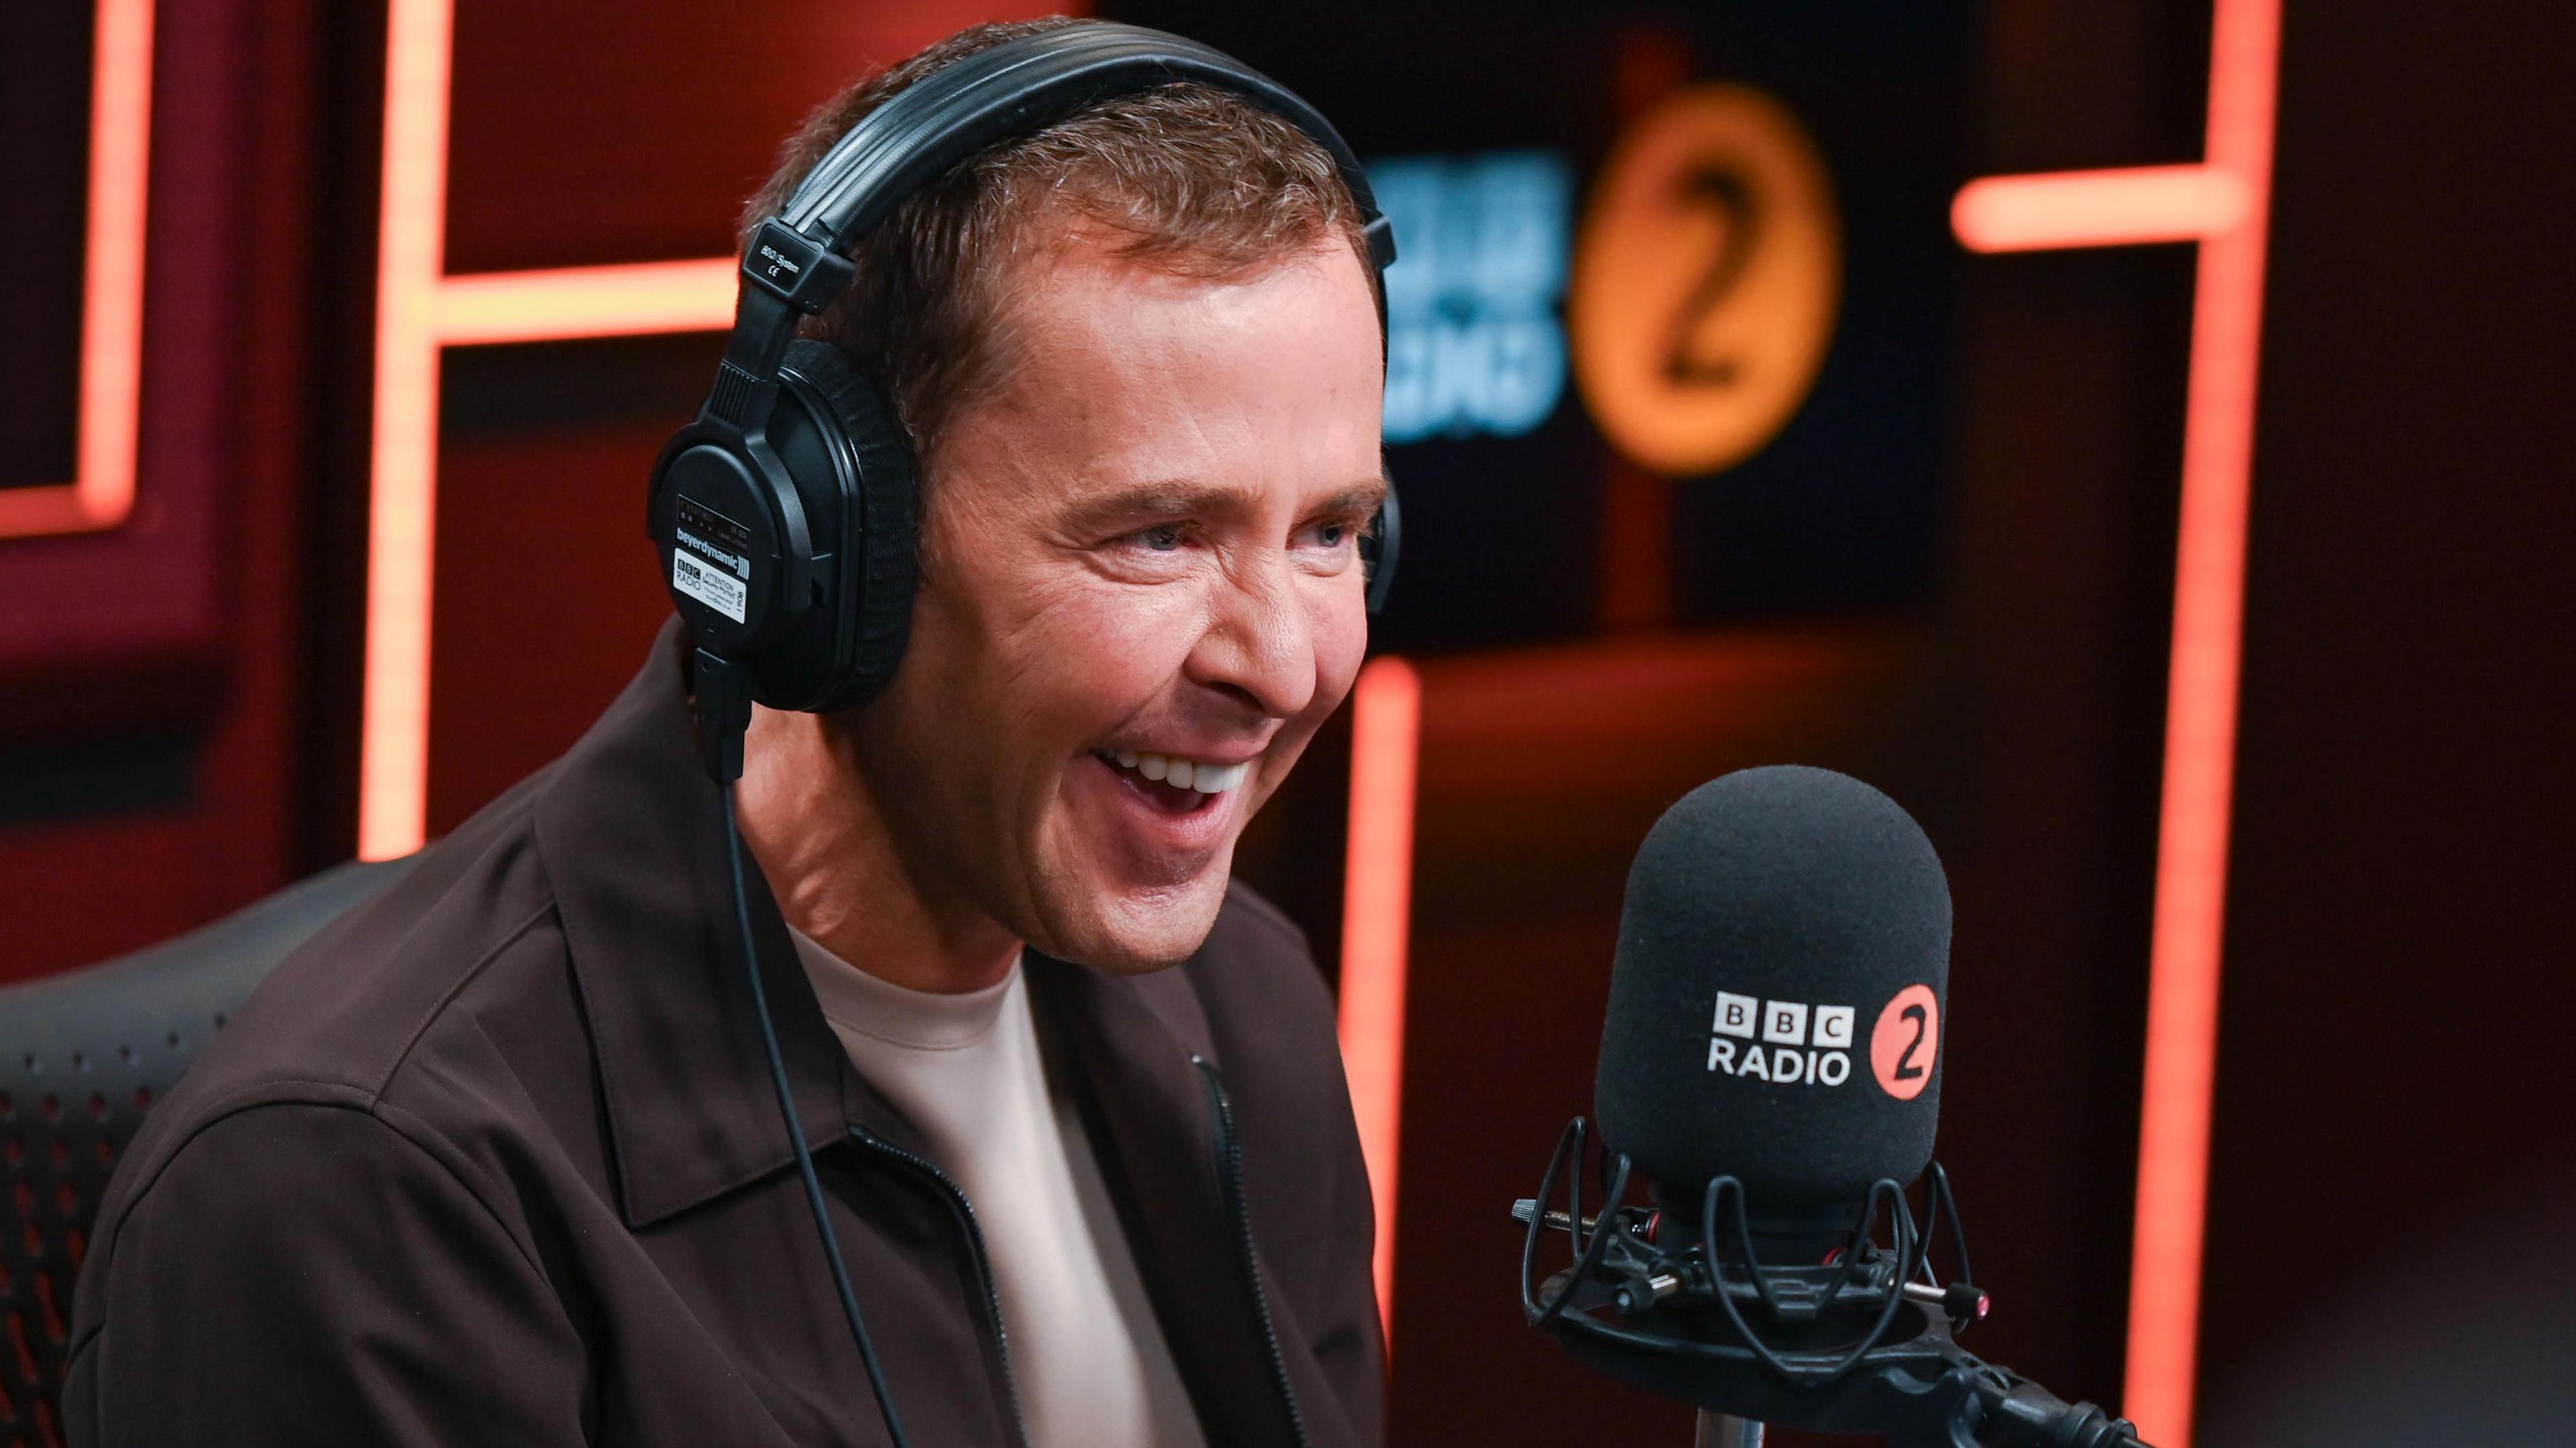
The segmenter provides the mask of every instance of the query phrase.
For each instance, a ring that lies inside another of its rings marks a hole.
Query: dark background
[[[1841,322],[1816,393],[1770,448],[1723,477],[1661,484],[1614,460],[1571,395],[1536,434],[1395,449],[1408,507],[1406,578],[1379,642],[1418,659],[1425,682],[1391,1420],[1395,1442],[1687,1441],[1688,1414],[1589,1379],[1517,1324],[1504,1205],[1530,1189],[1563,1117],[1585,1108],[1622,873],[1648,822],[1691,784],[1738,765],[1795,759],[1861,774],[1918,814],[1950,867],[1958,920],[1944,1141],[1998,1311],[1975,1345],[2075,1398],[2119,1399],[2192,253],[2183,245],[1976,258],[1948,239],[1947,199],[1974,175],[2198,158],[2211,21],[2206,3],[1352,4],[1104,6],[1218,42],[1308,93],[1371,155],[1549,147],[1588,181],[1640,68],[1754,83],[1784,98],[1818,136],[1842,206],[1848,267]],[[2576,1139],[2563,1082],[2576,1001],[2564,914],[2571,860],[2571,284],[2557,194],[2576,132],[2570,20],[2530,0],[2436,13],[2377,0],[2287,0],[2253,494],[2244,681],[2202,1341],[2202,1442],[2266,1444],[2424,1378],[2482,1398],[2493,1375],[2432,1373],[2489,1315],[2438,1264],[2531,1254]],[[314,0],[195,0],[160,15],[140,500],[123,530],[0,543],[0,974],[33,977],[170,936],[350,853],[354,815],[383,10]],[[966,4],[774,5],[762,26],[702,0],[633,4],[613,29],[570,0],[459,0],[447,264],[455,272],[716,255],[780,134],[849,75],[987,13]],[[700,397],[715,339],[679,337],[450,350],[444,368],[429,817],[441,832],[569,741],[632,671],[663,608],[637,517],[651,453]],[[0,486],[60,481],[69,462],[88,34],[67,5],[0,19],[0,269],[10,300]],[[1243,868],[1298,913],[1335,969],[1345,750],[1328,742],[1247,843]],[[2338,1355],[2357,1321],[2392,1323],[2370,1354]]]

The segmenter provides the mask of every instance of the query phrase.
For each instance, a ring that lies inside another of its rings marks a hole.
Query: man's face
[[[995,383],[953,417],[925,489],[923,571],[906,658],[886,692],[852,721],[861,761],[909,871],[940,914],[987,917],[1052,955],[1120,972],[1160,968],[1196,950],[1217,914],[1237,837],[1350,687],[1367,642],[1358,535],[1380,499],[1381,337],[1360,263],[1340,240],[1248,276],[1221,281],[1170,275],[1071,237],[1016,276]]]

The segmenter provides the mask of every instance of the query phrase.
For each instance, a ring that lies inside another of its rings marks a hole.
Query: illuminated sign
[[[1554,152],[1516,151],[1465,157],[1401,157],[1371,163],[1371,185],[1398,238],[1399,260],[1386,274],[1389,325],[1384,437],[1391,445],[1438,437],[1513,436],[1531,431],[1554,411],[1564,390],[1568,350],[1557,306],[1566,286],[1573,184],[1570,166]]]
[[[1601,430],[1619,450],[1646,468],[1678,478],[1719,471],[1748,457],[1776,434],[1810,392],[1832,333],[1841,281],[1840,228],[1829,182],[1814,144],[1790,112],[1764,93],[1737,84],[1701,84],[1678,91],[1647,112],[1615,145],[1586,210],[1568,304],[1576,380]]]

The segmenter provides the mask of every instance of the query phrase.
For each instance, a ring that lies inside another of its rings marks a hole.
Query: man
[[[1375,1443],[1382,1362],[1369,1276],[1371,1212],[1324,990],[1293,926],[1227,878],[1235,838],[1350,687],[1366,641],[1358,535],[1379,502],[1380,333],[1354,206],[1325,152],[1287,124],[1213,90],[1176,86],[1107,102],[979,154],[855,245],[856,283],[814,326],[888,393],[922,460],[920,574],[907,653],[883,695],[843,715],[756,714],[739,794],[754,935],[798,1116],[886,1386],[883,1405],[841,1312],[777,1109],[734,928],[721,807],[692,739],[688,640],[676,627],[588,738],[429,851],[387,895],[331,928],[274,974],[134,1142],[103,1207],[78,1292],[65,1414],[75,1443],[814,1444],[967,1445]],[[765,217],[831,141],[901,86],[1027,27],[983,27],[945,41],[818,111],[750,213]]]

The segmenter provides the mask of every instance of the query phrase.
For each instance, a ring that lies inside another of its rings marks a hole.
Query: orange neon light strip
[[[2191,1436],[2242,631],[2244,565],[2275,103],[2280,0],[2217,0],[2205,161],[2198,165],[1987,178],[1964,188],[1953,205],[1953,229],[1970,250],[2007,251],[2187,240],[2200,242],[2190,365],[2150,976],[2124,1408],[2148,1442],[2187,1448]]]
[[[393,858],[418,848],[424,839],[438,366],[435,324],[443,251],[451,16],[450,0],[392,0],[389,19],[359,813],[359,856],[366,859]]]
[[[2244,220],[2250,203],[2244,178],[2217,165],[2181,165],[1991,177],[1969,183],[1955,198],[1951,217],[1956,236],[1971,251],[1995,252],[2193,241],[2226,233]]]
[[[2247,196],[2243,222],[2204,241],[2199,254],[2189,379],[2149,997],[2125,1395],[2126,1409],[2148,1440],[2170,1448],[2188,1448],[2191,1433],[2239,681],[2245,560],[2277,78],[2280,0],[2217,0],[2213,37],[2206,163],[2238,181]]]
[[[722,330],[732,325],[740,277],[737,258],[728,256],[696,260],[446,277],[439,283],[434,324],[439,344],[449,346]]]
[[[1421,686],[1416,668],[1398,657],[1380,657],[1364,667],[1355,689],[1338,1035],[1375,1208],[1374,1275],[1382,1323],[1391,1329],[1409,920]]]
[[[0,537],[90,531],[115,527],[130,514],[134,496],[138,426],[153,60],[154,0],[98,0],[95,15],[75,478],[66,484],[0,490]]]
[[[432,18],[397,16],[418,28],[409,44],[439,48],[439,74],[416,65],[405,96],[407,127],[398,138],[391,76],[389,91],[369,601],[367,685],[361,767],[360,856],[374,860],[407,854],[425,842],[430,575],[433,569],[438,354],[443,347],[714,330],[731,326],[739,266],[733,257],[509,273],[441,276],[438,227],[442,224],[446,111],[445,36],[427,34]],[[396,141],[410,148],[401,181],[403,205],[424,209],[396,226]],[[392,53],[400,60],[406,35],[398,31]]]

